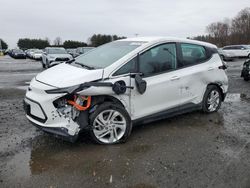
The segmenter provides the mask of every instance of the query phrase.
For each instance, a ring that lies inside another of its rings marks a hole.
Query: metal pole
[[[1,39],[0,40],[0,56],[3,56],[2,48]]]

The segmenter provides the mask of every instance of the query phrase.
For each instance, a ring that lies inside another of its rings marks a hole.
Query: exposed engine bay
[[[125,82],[121,80],[114,83],[103,83],[97,82],[85,83],[78,86],[74,86],[70,88],[65,88],[49,90],[45,91],[48,93],[68,93],[62,97],[59,98],[53,102],[54,107],[56,108],[56,112],[53,112],[52,116],[55,117],[59,116],[60,118],[64,118],[68,123],[68,128],[73,127],[71,126],[75,127],[76,123],[80,127],[78,128],[79,130],[75,132],[77,133],[83,129],[90,129],[89,122],[89,113],[90,113],[95,110],[95,105],[101,102],[97,100],[104,100],[100,97],[90,96],[85,96],[81,94],[81,90],[89,89],[92,86],[97,88],[102,87],[107,87],[111,88],[111,93],[116,94],[118,95],[123,94],[126,92],[127,88],[132,89],[134,87],[126,86]]]

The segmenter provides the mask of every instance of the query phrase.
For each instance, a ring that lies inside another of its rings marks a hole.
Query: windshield
[[[67,51],[65,49],[61,49],[60,48],[56,49],[49,49],[48,52],[50,54],[67,54]]]
[[[104,68],[112,64],[140,46],[141,46],[143,42],[123,41],[116,41],[101,46],[92,50],[91,50],[87,53],[82,55],[77,58],[75,63],[84,65],[95,68]]]

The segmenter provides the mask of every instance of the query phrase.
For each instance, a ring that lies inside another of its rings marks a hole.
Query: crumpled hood
[[[89,70],[82,68],[77,67],[64,63],[50,68],[42,72],[36,76],[36,80],[52,86],[60,88],[73,86],[87,82],[94,81],[100,79],[102,79],[103,73],[103,69]]]

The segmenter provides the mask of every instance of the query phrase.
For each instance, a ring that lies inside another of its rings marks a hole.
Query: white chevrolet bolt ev
[[[113,144],[123,142],[129,137],[133,125],[154,121],[194,110],[201,110],[206,113],[216,112],[225,98],[228,88],[228,79],[225,71],[226,67],[223,63],[217,51],[217,47],[211,44],[192,40],[173,38],[164,38],[160,37],[150,38],[132,38],[115,41],[101,46],[75,59],[51,68],[37,75],[31,82],[27,90],[24,102],[24,107],[28,120],[36,126],[46,132],[71,141],[75,141],[81,131],[88,131],[95,142],[102,144]]]

